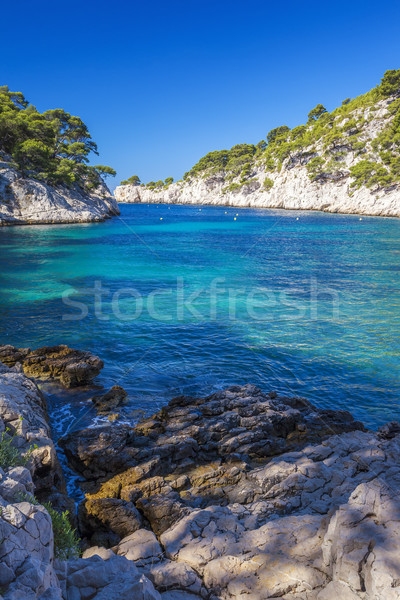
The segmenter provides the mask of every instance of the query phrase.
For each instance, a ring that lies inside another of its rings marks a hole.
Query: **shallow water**
[[[399,417],[400,383],[400,220],[289,211],[158,205],[121,205],[121,217],[100,224],[1,228],[0,234],[1,279],[0,306],[1,343],[34,347],[59,343],[93,351],[105,361],[105,368],[95,382],[100,388],[120,384],[130,393],[130,404],[123,410],[127,418],[137,417],[136,409],[153,412],[177,394],[206,394],[230,384],[251,382],[269,390],[305,396],[320,406],[348,409],[371,428]],[[94,394],[92,389],[82,390],[78,395],[60,391],[57,386],[46,386],[56,434],[90,424],[94,416],[88,397]]]

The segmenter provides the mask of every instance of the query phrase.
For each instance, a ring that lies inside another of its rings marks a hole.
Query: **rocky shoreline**
[[[177,397],[159,412],[131,427],[118,421],[68,434],[60,441],[71,466],[80,475],[86,496],[78,507],[77,520],[84,556],[62,560],[55,557],[52,525],[48,511],[31,496],[33,489],[39,502],[51,500],[57,509],[70,507],[46,415],[46,402],[35,382],[24,373],[27,353],[23,352],[11,367],[0,364],[0,431],[8,427],[16,435],[15,442],[24,454],[36,444],[26,466],[0,469],[0,597],[6,600],[103,600],[124,597],[137,600],[263,600],[278,598],[286,600],[400,600],[400,425],[392,422],[377,432],[368,431],[346,411],[320,410],[303,398],[279,396],[274,390],[266,393],[251,385],[230,387],[204,398]],[[122,387],[103,396],[102,410],[116,409],[116,398],[124,400]],[[0,347],[1,357],[16,356],[17,349]],[[93,355],[85,353],[79,368],[93,363]]]
[[[282,209],[286,210],[319,211],[333,213],[388,217],[400,217],[400,188],[396,186],[389,190],[351,189],[348,176],[337,181],[317,182],[310,181],[306,166],[299,163],[275,175],[273,188],[267,191],[263,187],[263,182],[267,174],[264,168],[255,166],[251,174],[253,179],[250,183],[232,191],[227,190],[228,182],[223,174],[218,174],[174,183],[163,189],[151,189],[136,185],[121,185],[116,187],[114,194],[118,203],[179,204],[204,206],[209,205],[244,208]]]
[[[118,205],[105,184],[101,182],[95,190],[83,193],[79,188],[53,187],[32,178],[22,177],[9,164],[0,160],[0,226],[43,224],[64,224],[100,222],[119,214]]]

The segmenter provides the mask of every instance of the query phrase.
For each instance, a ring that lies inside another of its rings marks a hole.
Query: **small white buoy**
[[[297,217],[296,220],[299,220],[299,217]]]
[[[237,212],[236,216],[239,216]]]
[[[225,214],[227,214],[227,211],[225,211]]]
[[[162,216],[161,218],[160,216],[160,220],[163,220]]]
[[[362,218],[358,219],[361,221],[362,221]]]
[[[234,218],[235,222],[237,219],[235,216]]]

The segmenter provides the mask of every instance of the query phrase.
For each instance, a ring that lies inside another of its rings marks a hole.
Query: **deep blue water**
[[[400,381],[400,220],[304,212],[158,205],[121,205],[121,217],[101,224],[1,228],[0,233],[1,279],[0,306],[1,343],[33,347],[61,343],[95,352],[105,361],[105,368],[95,383],[106,388],[119,383],[130,393],[130,403],[124,412],[128,416],[138,408],[151,413],[176,394],[205,394],[233,383],[255,383],[264,389],[302,395],[321,406],[348,409],[372,428],[392,419],[399,419]],[[45,386],[50,395],[53,426],[59,431],[88,424],[93,418],[91,407],[85,400],[94,390],[77,393],[61,392],[57,386]]]

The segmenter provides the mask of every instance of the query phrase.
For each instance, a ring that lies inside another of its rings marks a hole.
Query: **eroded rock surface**
[[[60,345],[48,347],[44,347],[31,351],[31,348],[19,349],[9,345],[0,346],[0,361],[7,366],[22,365],[23,372],[29,377],[33,377],[41,379],[53,379],[58,380],[67,388],[85,385],[91,382],[100,372],[104,365],[102,360],[89,352],[72,349],[65,345]]]
[[[37,444],[26,466],[5,466],[5,454],[1,445],[0,456],[4,469],[0,467],[0,598],[4,600],[114,600],[119,597],[138,600],[161,600],[160,595],[146,576],[136,567],[135,563],[110,551],[101,552],[104,561],[94,552],[88,554],[86,560],[71,558],[63,562],[55,559],[57,551],[51,517],[45,507],[37,502],[41,495],[60,506],[64,498],[63,510],[69,507],[65,503],[68,498],[59,491],[62,477],[47,421],[45,401],[35,383],[14,367],[9,368],[0,363],[0,435],[13,435],[12,445],[17,451],[18,460],[28,453],[33,444]],[[136,528],[140,527],[141,517],[136,508],[132,506],[132,511],[140,521]],[[113,516],[121,521],[121,516],[116,510]],[[130,522],[126,530],[134,531]]]
[[[10,225],[56,223],[75,223],[98,222],[119,214],[119,208],[106,185],[101,180],[98,188],[84,192],[77,186],[68,188],[64,186],[54,187],[37,180],[27,177],[23,177],[7,162],[0,155],[0,225]]]
[[[47,419],[46,401],[34,381],[29,379],[15,368],[8,368],[0,362],[0,432],[7,430],[9,435],[14,437],[13,445],[18,449],[22,455],[30,455],[28,466],[32,474],[38,496],[47,496],[51,494],[55,495],[60,492],[65,492],[65,485]]]
[[[157,414],[133,427],[115,425],[96,428],[72,434],[63,440],[65,450],[75,468],[87,478],[87,495],[81,509],[86,514],[82,520],[88,540],[101,528],[107,544],[106,519],[99,523],[92,511],[97,502],[113,502],[117,506],[135,506],[142,518],[141,527],[112,546],[112,551],[134,562],[139,570],[150,579],[163,597],[174,590],[170,600],[190,594],[194,597],[227,600],[268,600],[274,598],[289,600],[385,600],[400,599],[400,500],[400,430],[398,424],[390,424],[376,433],[367,431],[345,411],[318,410],[304,399],[280,397],[273,393],[266,395],[252,385],[232,387],[203,399],[176,398]],[[115,523],[109,526],[109,546],[113,544],[118,534]],[[126,527],[125,514],[121,524]]]

